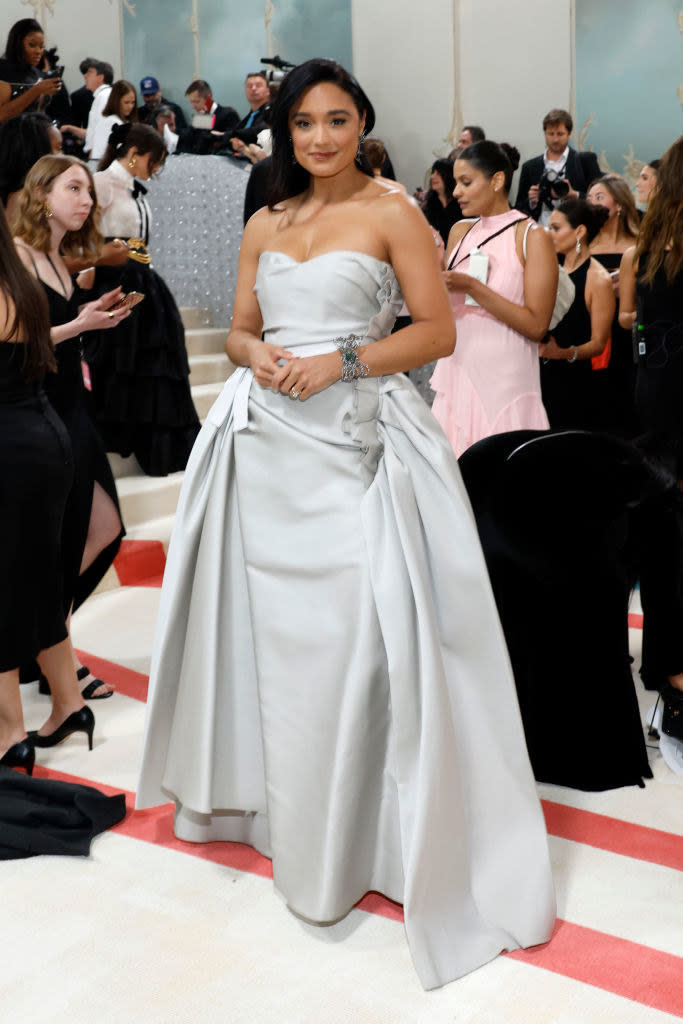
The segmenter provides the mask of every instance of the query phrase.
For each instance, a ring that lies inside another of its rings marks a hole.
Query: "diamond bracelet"
[[[359,359],[357,351],[359,345],[365,340],[362,336],[350,335],[335,339],[335,345],[340,351],[342,366],[341,381],[350,382],[369,375],[369,367]]]

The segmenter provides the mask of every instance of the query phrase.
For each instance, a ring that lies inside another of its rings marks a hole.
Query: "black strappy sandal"
[[[81,694],[84,700],[93,700],[106,699],[114,695],[114,690],[100,694],[94,695],[94,691],[103,685],[107,685],[100,679],[94,678],[91,682],[86,685],[81,692]],[[41,671],[39,682],[39,693],[46,695],[51,694],[49,683],[47,679]],[[90,669],[86,666],[82,666],[76,673],[79,681],[85,679],[90,673]]]

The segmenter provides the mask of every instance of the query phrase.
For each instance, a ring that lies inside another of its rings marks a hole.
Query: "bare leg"
[[[48,735],[58,728],[67,717],[84,705],[79,682],[74,668],[71,642],[68,638],[55,645],[40,652],[37,659],[41,669],[49,680],[52,697],[52,710],[50,716],[38,731],[40,735]]]
[[[84,572],[94,561],[97,556],[109,545],[115,541],[121,530],[121,521],[115,504],[99,483],[95,482],[94,486],[91,513],[85,547],[79,572]]]
[[[24,727],[23,714],[19,686],[19,668],[0,673],[0,757],[4,755],[8,749],[26,737],[26,731]]]
[[[114,686],[102,681],[102,685],[95,689],[92,696],[96,697],[102,694],[115,691]],[[72,645],[70,643],[74,671],[78,672],[83,666]],[[79,680],[78,679],[80,692],[95,679],[91,672],[87,676]],[[69,634],[69,638],[71,635],[71,621],[72,609],[70,609],[66,624]]]

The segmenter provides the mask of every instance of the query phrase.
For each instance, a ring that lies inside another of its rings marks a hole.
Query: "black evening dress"
[[[644,450],[671,471],[678,480],[683,479],[683,270],[669,283],[664,267],[658,268],[652,284],[643,281],[650,254],[644,253],[640,258],[636,285],[638,326],[637,335],[643,349],[638,362],[636,388],[636,406],[645,435],[641,440]]]
[[[573,361],[558,360],[541,360],[541,390],[543,403],[552,429],[563,429],[572,428],[590,430],[599,429],[599,411],[597,406],[591,359]],[[569,348],[582,345],[589,341],[591,336],[591,320],[585,301],[585,287],[590,260],[587,259],[569,275],[575,287],[575,297],[567,313],[551,332],[560,348]]]
[[[67,428],[73,450],[75,473],[65,512],[62,539],[62,552],[65,614],[72,605],[76,609],[96,587],[114,560],[125,532],[122,528],[118,538],[101,552],[89,568],[81,575],[80,568],[90,521],[95,482],[101,486],[120,512],[114,479],[100,435],[88,411],[83,376],[81,338],[75,337],[56,345],[57,374],[51,374],[46,381],[46,392],[50,402]],[[48,300],[51,326],[57,326],[75,319],[79,307],[87,298],[77,287],[68,299],[41,281]]]
[[[192,401],[183,322],[173,296],[161,277],[153,270],[146,251],[151,212],[143,194],[147,191],[116,161],[94,177],[102,215],[102,229],[108,239],[116,237],[135,241],[142,247],[121,267],[97,267],[95,291],[100,295],[120,285],[125,292],[141,292],[146,298],[114,329],[91,333],[85,337],[85,353],[90,369],[97,422],[107,450],[126,456],[134,453],[145,474],[159,476],[184,469],[200,427],[199,420]]]
[[[635,408],[635,369],[631,333],[619,325],[619,310],[617,302],[611,330],[609,360],[605,368],[595,372],[593,380],[599,420],[601,429],[608,433],[627,439],[635,437],[639,429],[639,423]],[[620,268],[622,253],[600,253],[593,256],[609,273]]]
[[[0,343],[0,537],[0,671],[8,671],[35,657],[38,652],[64,640],[67,635],[62,598],[62,569],[60,551],[63,515],[74,472],[70,440],[63,424],[50,405],[39,381],[26,381],[21,370],[25,355],[25,344]]]

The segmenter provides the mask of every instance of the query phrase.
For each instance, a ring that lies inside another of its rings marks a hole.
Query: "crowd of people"
[[[112,688],[79,663],[69,640],[70,616],[110,566],[125,532],[106,452],[135,455],[144,472],[158,476],[187,467],[162,593],[138,804],[176,801],[175,832],[184,839],[246,841],[273,859],[275,883],[295,913],[317,922],[336,920],[373,888],[403,903],[412,957],[425,988],[446,983],[506,950],[547,941],[553,929],[554,905],[547,846],[533,778],[589,789],[642,783],[649,770],[623,650],[610,700],[623,701],[630,739],[618,771],[566,771],[567,749],[537,751],[531,737],[553,719],[519,679],[526,652],[511,642],[499,576],[501,536],[490,545],[492,452],[573,431],[614,439],[595,454],[596,466],[628,465],[628,485],[604,498],[603,517],[623,515],[638,544],[608,549],[619,574],[619,601],[640,573],[658,648],[644,663],[644,682],[683,707],[681,553],[677,512],[683,469],[683,138],[642,169],[637,188],[642,221],[627,183],[570,146],[572,116],[555,108],[543,119],[544,153],[522,164],[515,206],[509,200],[520,153],[468,124],[451,154],[432,163],[428,191],[408,197],[374,128],[373,105],[353,77],[333,61],[311,60],[289,72],[274,99],[264,72],[246,75],[247,115],[215,102],[209,82],[196,78],[184,92],[195,114],[189,123],[152,75],[135,85],[92,57],[80,63],[85,86],[68,96],[38,23],[26,18],[11,28],[0,72],[0,402],[4,582],[0,618],[0,765],[32,771],[36,750],[96,727],[88,701],[112,697]],[[202,430],[192,403],[182,321],[170,290],[152,268],[146,183],[172,153],[217,154],[253,164],[228,353],[236,367]],[[53,703],[45,723],[26,736],[18,682],[37,676]],[[431,363],[432,411],[406,375]],[[485,779],[476,764],[485,745],[488,761]]]

